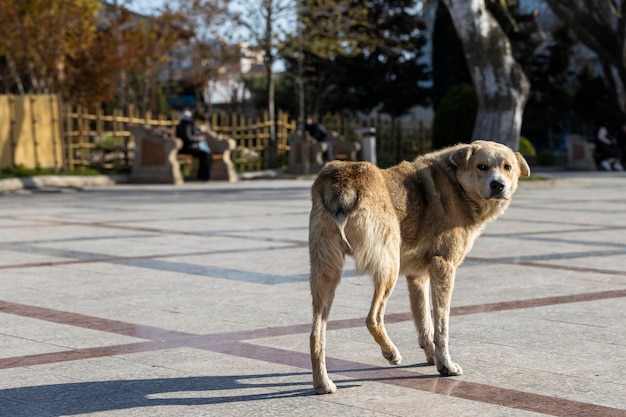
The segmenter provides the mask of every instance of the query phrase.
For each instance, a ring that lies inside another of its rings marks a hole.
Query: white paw
[[[401,355],[397,349],[392,350],[394,351],[388,352],[383,352],[383,356],[388,360],[391,365],[397,365],[401,364],[402,359]]]
[[[316,393],[317,394],[330,394],[335,393],[337,388],[336,387],[334,383],[329,379],[318,385],[316,384],[314,388]]]
[[[446,364],[442,364],[438,363],[437,366],[438,372],[443,376],[453,376],[462,375],[463,372],[461,367],[459,365],[450,361]]]

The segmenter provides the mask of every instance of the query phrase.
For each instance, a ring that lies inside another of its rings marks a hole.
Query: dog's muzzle
[[[501,182],[496,180],[492,180],[489,185],[490,193],[490,198],[495,199],[503,199],[507,198],[506,188],[505,184]]]

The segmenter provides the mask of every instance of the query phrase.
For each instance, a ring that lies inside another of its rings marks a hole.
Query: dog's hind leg
[[[435,363],[435,348],[433,340],[433,323],[431,315],[431,310],[429,293],[430,289],[429,277],[427,275],[417,276],[412,276],[408,275],[407,280],[412,311],[415,324],[418,334],[420,347],[424,349],[427,360],[431,365]]]
[[[325,359],[326,329],[330,311],[335,295],[335,291],[340,280],[344,261],[344,256],[337,246],[326,247],[326,241],[310,247],[322,249],[323,253],[311,249],[311,270],[310,281],[313,311],[313,323],[310,338],[310,348],[314,389],[317,394],[335,393],[336,387],[327,374]]]
[[[386,304],[394,288],[397,281],[399,270],[399,266],[395,265],[392,267],[386,268],[386,270],[376,271],[372,275],[374,281],[375,289],[369,313],[366,322],[369,331],[380,347],[383,355],[391,364],[396,365],[401,363],[402,358],[398,350],[388,336],[384,323],[384,317]]]

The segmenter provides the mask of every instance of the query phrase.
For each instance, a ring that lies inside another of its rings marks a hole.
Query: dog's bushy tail
[[[334,183],[324,188],[322,192],[322,200],[325,208],[329,211],[338,227],[343,241],[347,244],[352,252],[352,248],[345,234],[345,228],[349,214],[354,208],[358,199],[358,194],[356,189],[343,185],[340,183]]]

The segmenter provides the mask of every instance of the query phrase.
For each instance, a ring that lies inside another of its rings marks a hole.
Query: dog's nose
[[[504,188],[504,184],[498,181],[494,180],[490,182],[490,189],[491,189],[493,193],[498,193],[502,192]]]

